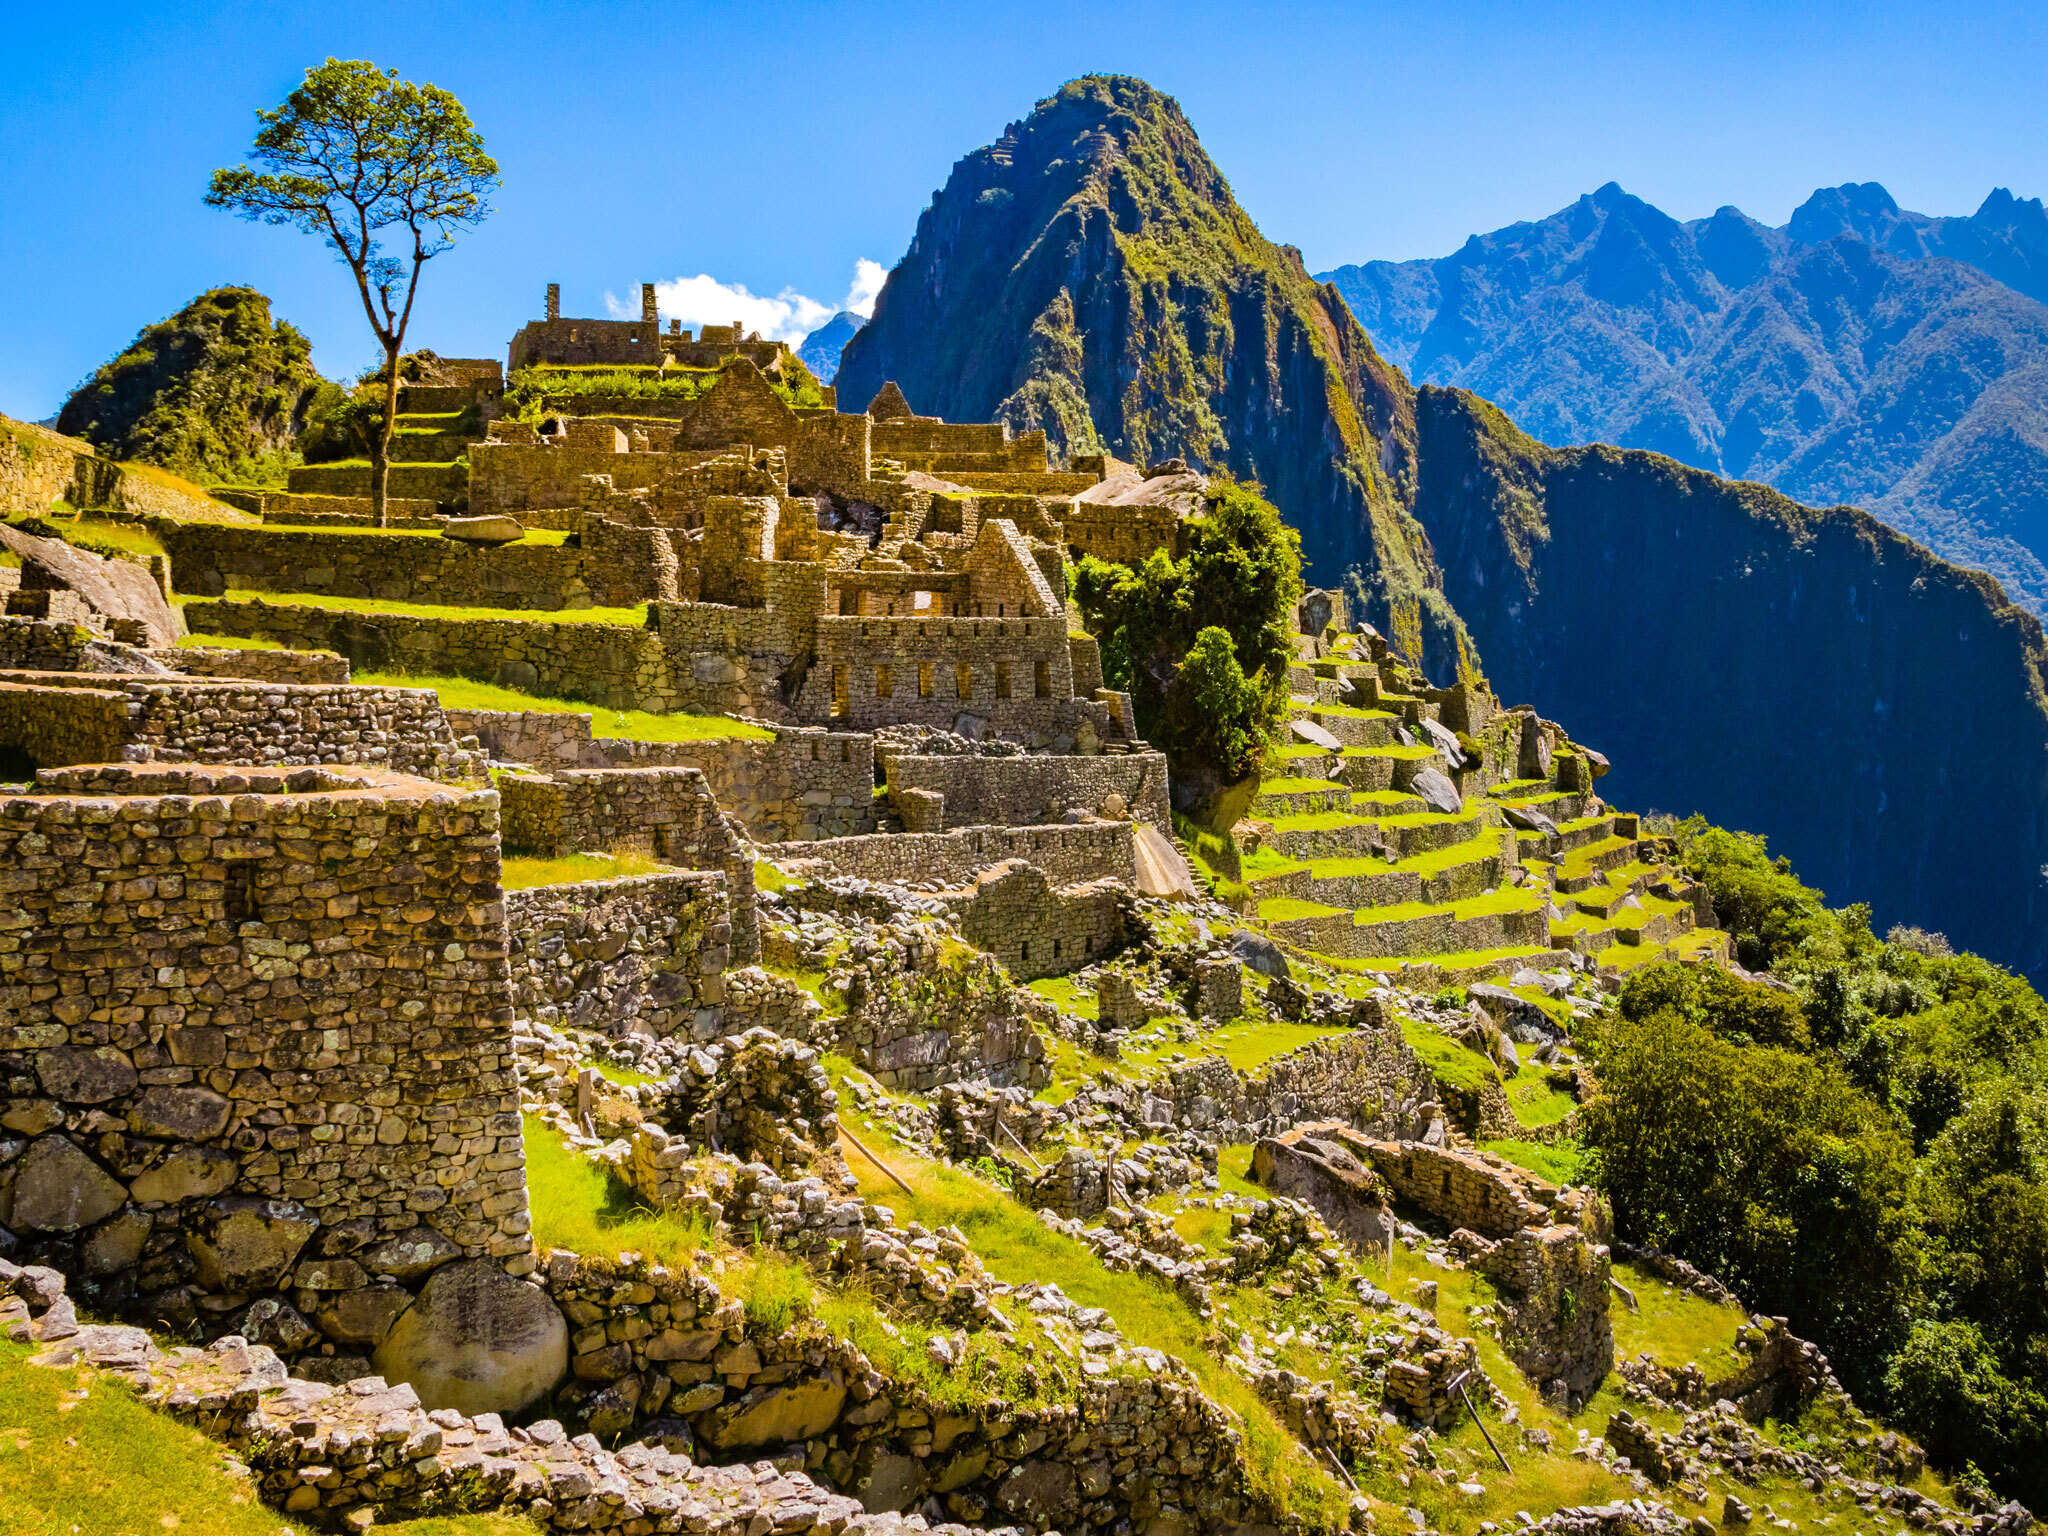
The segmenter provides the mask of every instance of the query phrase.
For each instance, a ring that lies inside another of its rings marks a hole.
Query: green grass
[[[661,742],[682,742],[724,740],[776,740],[773,729],[717,715],[657,714],[644,711],[619,711],[586,702],[536,695],[468,679],[439,675],[417,675],[399,672],[364,672],[353,676],[356,683],[433,689],[446,709],[492,711],[591,714],[594,736]]]
[[[1098,1018],[1098,1001],[1093,994],[1083,995],[1069,977],[1045,977],[1026,983],[1029,989],[1049,999],[1062,1011],[1090,1019]]]
[[[1157,1348],[1187,1364],[1208,1395],[1239,1416],[1248,1471],[1253,1487],[1313,1523],[1342,1526],[1349,1495],[1295,1442],[1268,1406],[1203,1347],[1206,1326],[1182,1298],[1155,1280],[1134,1271],[1110,1272],[1083,1243],[1045,1228],[1022,1205],[964,1173],[929,1162],[895,1145],[886,1130],[849,1109],[841,1111],[864,1141],[883,1155],[916,1193],[908,1197],[862,1159],[852,1162],[864,1195],[930,1227],[957,1225],[993,1275],[1013,1283],[1053,1281],[1076,1304],[1109,1309],[1130,1343]]]
[[[627,877],[663,872],[672,868],[650,857],[630,852],[608,854],[581,853],[552,858],[525,856],[504,857],[501,884],[508,891]]]
[[[753,862],[754,877],[757,891],[766,892],[781,892],[787,890],[792,882],[780,867],[765,859],[756,858]]]
[[[1291,859],[1272,848],[1262,845],[1249,853],[1240,856],[1240,865],[1243,879],[1263,878],[1286,873],[1304,867],[1301,861]]]
[[[1510,1105],[1521,1125],[1536,1127],[1554,1124],[1564,1119],[1576,1106],[1577,1102],[1569,1092],[1553,1084],[1549,1070],[1532,1062],[1525,1062],[1520,1072],[1505,1084]]]
[[[179,638],[174,645],[179,648],[246,650],[284,650],[289,649],[280,642],[270,640],[222,635],[189,634]]]
[[[1357,910],[1357,923],[1368,925],[1442,915],[1459,920],[1532,911],[1540,908],[1547,898],[1547,893],[1504,886],[1498,890],[1444,904],[1410,902]]]
[[[1297,777],[1280,777],[1262,780],[1259,791],[1262,794],[1289,793],[1315,791],[1342,791],[1345,786],[1328,780]]]
[[[634,1251],[657,1263],[682,1265],[712,1244],[712,1234],[703,1222],[671,1212],[656,1211],[638,1202],[638,1196],[565,1144],[538,1118],[525,1116],[524,1142],[533,1233],[537,1249],[566,1248],[586,1255],[608,1257],[623,1251]]]
[[[1516,1139],[1499,1139],[1479,1142],[1481,1147],[1553,1183],[1564,1185],[1582,1182],[1584,1151],[1574,1142],[1546,1144]]]
[[[1258,908],[1259,921],[1274,923],[1313,917],[1340,915],[1349,910],[1289,897],[1275,897],[1260,901]]]
[[[1408,1046],[1439,1080],[1453,1087],[1468,1090],[1499,1079],[1498,1068],[1490,1059],[1437,1032],[1423,1023],[1404,1017],[1401,1021],[1403,1037]]]
[[[180,593],[180,601],[264,602],[274,606],[304,607],[337,612],[418,617],[456,622],[488,621],[601,624],[645,629],[648,620],[647,604],[633,607],[539,610],[438,605],[310,594],[278,593],[231,589],[213,600]]]
[[[1213,1054],[1220,1054],[1234,1068],[1249,1074],[1276,1058],[1298,1049],[1316,1040],[1351,1033],[1343,1029],[1327,1029],[1279,1020],[1248,1019],[1219,1027],[1202,1038],[1199,1045]]]
[[[418,539],[452,542],[439,530],[423,529],[380,528],[373,525],[304,525],[267,521],[263,526],[265,531],[285,532],[326,536]],[[537,546],[561,546],[568,536],[568,530],[527,529],[522,539],[494,547]]]

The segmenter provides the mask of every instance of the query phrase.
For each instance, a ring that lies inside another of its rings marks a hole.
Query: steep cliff
[[[1426,543],[1404,509],[1414,473],[1412,391],[1375,350],[1333,289],[1309,278],[1297,251],[1268,242],[1241,208],[1176,103],[1139,80],[1091,76],[1070,83],[999,140],[958,161],[881,292],[872,320],[847,343],[837,380],[841,402],[853,409],[893,378],[917,411],[965,421],[1001,419],[1020,431],[1042,427],[1060,454],[1106,451],[1141,464],[1173,457],[1256,481],[1302,535],[1313,578],[1332,582],[1355,570],[1368,610],[1399,646],[1432,673],[1446,678],[1475,665],[1460,622],[1442,598]]]
[[[69,397],[58,417],[58,431],[84,439],[111,457],[160,466],[199,478],[224,479],[247,472],[256,459],[291,445],[321,380],[311,365],[308,340],[288,323],[272,321],[268,298],[251,288],[227,287],[205,292],[174,315],[144,328],[123,352],[105,364]]]
[[[1421,465],[1416,508],[1441,560],[1449,595],[1471,626],[1502,697],[1532,702],[1612,757],[1607,796],[1762,832],[1835,902],[1870,901],[1878,922],[1922,925],[2036,977],[2048,974],[2048,654],[2039,620],[2011,604],[1989,577],[1948,564],[1859,510],[1809,510],[1760,485],[1728,482],[1654,454],[1603,447],[1547,449],[1467,391],[1423,387],[1417,405]]]

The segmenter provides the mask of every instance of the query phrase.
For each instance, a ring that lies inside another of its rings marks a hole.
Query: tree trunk
[[[394,434],[398,386],[397,369],[399,354],[397,345],[388,345],[384,377],[386,396],[380,429],[372,453],[371,499],[374,524],[380,528],[388,526],[388,490],[390,446]]]

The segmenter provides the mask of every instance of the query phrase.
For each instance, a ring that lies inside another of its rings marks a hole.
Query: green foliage
[[[386,464],[394,421],[400,357],[425,263],[453,247],[456,231],[479,224],[491,212],[485,198],[498,185],[498,170],[459,99],[437,86],[413,84],[366,61],[329,60],[313,69],[278,109],[261,111],[252,156],[265,170],[241,166],[212,173],[206,203],[270,225],[289,227],[321,237],[350,268],[365,315],[384,354],[382,415],[371,448],[373,501],[379,524],[385,518]]]
[[[803,1265],[772,1248],[755,1248],[750,1266],[739,1277],[748,1330],[756,1338],[770,1338],[785,1332],[797,1322],[816,1313],[818,1293]]]
[[[1893,1121],[1831,1064],[1775,1048],[1735,1045],[1668,1009],[1641,1020],[1619,1019],[1601,1045],[1601,1093],[1583,1111],[1587,1138],[1597,1149],[1599,1173],[1621,1227],[1632,1239],[1678,1252],[1732,1284],[1755,1310],[1796,1315],[1852,1379],[1870,1380],[1900,1341],[1917,1269],[1917,1235],[1908,1202],[1912,1178],[1911,1146]]]
[[[305,413],[305,425],[298,447],[306,463],[326,463],[366,457],[373,451],[382,420],[384,405],[382,388],[346,390],[331,381],[322,381],[315,391]]]
[[[144,328],[128,346],[72,392],[58,417],[58,431],[85,439],[113,458],[154,464],[207,483],[262,479],[275,455],[289,448],[321,393],[335,391],[313,370],[308,340],[288,323],[272,321],[268,298],[247,287],[224,287],[205,292],[171,316]]]
[[[1620,1017],[1588,1039],[1600,1061],[1602,1089],[1582,1124],[1625,1236],[1667,1246],[1736,1284],[1751,1308],[1782,1312],[1824,1345],[1851,1386],[1883,1396],[1897,1419],[1951,1465],[1973,1460],[2008,1494],[2039,1501],[2048,1491],[2048,1131],[2048,1006],[2025,980],[1921,930],[1897,929],[1880,942],[1863,906],[1832,911],[1757,839],[1692,821],[1676,827],[1687,870],[1705,882],[1746,957],[1794,985],[1793,996],[1703,968],[1650,964],[1628,978],[1618,1000]]]
[[[1136,569],[1086,556],[1074,574],[1075,600],[1101,645],[1105,675],[1112,685],[1132,694],[1139,730],[1168,754],[1177,772],[1217,783],[1233,783],[1253,775],[1287,719],[1291,621],[1301,593],[1299,540],[1270,504],[1244,485],[1218,481],[1208,515],[1190,528],[1188,554],[1177,561],[1161,549]]]

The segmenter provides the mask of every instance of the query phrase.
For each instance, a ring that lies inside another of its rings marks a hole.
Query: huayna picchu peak
[[[349,271],[383,361],[332,384],[254,289],[215,289],[141,335],[72,399],[94,437],[0,421],[0,1506],[22,1530],[553,1536],[1711,1536],[1717,1531],[2033,1536],[2048,1483],[2048,1003],[2001,959],[2037,965],[2048,711],[2039,621],[1864,511],[1817,510],[1639,449],[1545,446],[1469,390],[1409,383],[1293,249],[1261,236],[1171,98],[1128,76],[1075,79],[951,173],[863,324],[846,309],[804,349],[770,325],[668,314],[659,281],[597,313],[539,278],[487,357],[436,350],[440,263],[512,187],[451,92],[331,58],[261,122],[249,165],[214,173],[210,204],[323,235]],[[1698,244],[1701,291],[1754,258],[1755,230],[1730,220]],[[1612,293],[1653,270],[1617,249],[1595,262]],[[811,311],[728,285],[717,296],[771,317]],[[402,255],[350,236],[403,229]]]

